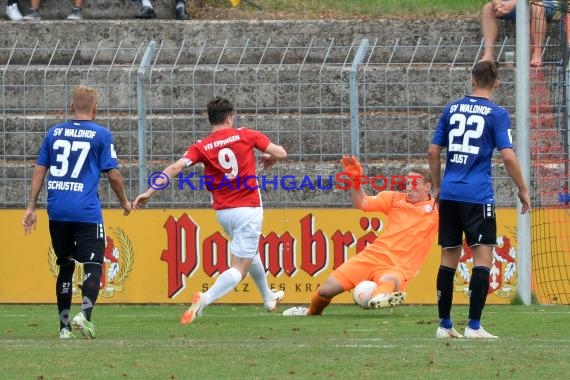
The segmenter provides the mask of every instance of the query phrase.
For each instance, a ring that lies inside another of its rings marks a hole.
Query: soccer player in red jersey
[[[208,291],[195,293],[190,307],[181,317],[181,324],[189,324],[201,315],[203,308],[230,292],[249,272],[262,295],[266,309],[273,312],[277,302],[283,298],[283,291],[272,291],[268,286],[265,270],[258,253],[258,247],[263,216],[262,202],[256,177],[256,164],[254,148],[262,152],[261,161],[264,168],[269,168],[278,161],[286,158],[287,153],[283,147],[275,144],[263,133],[245,128],[234,128],[235,119],[233,105],[226,99],[217,97],[208,103],[208,116],[212,129],[211,134],[189,147],[183,157],[164,169],[163,173],[170,179],[177,175],[187,167],[201,162],[204,166],[204,175],[206,186],[211,193],[218,220],[231,238],[230,249],[232,253],[231,267],[220,275]],[[156,190],[151,187],[135,199],[133,206],[136,209],[147,203]]]

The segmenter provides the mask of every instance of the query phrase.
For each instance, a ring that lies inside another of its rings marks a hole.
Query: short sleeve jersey
[[[505,109],[496,105],[485,98],[468,96],[446,106],[442,114],[431,143],[447,148],[447,155],[446,164],[440,191],[440,199],[481,204],[495,204],[492,178],[492,156],[495,148],[499,149],[512,148],[512,137],[510,116]]]
[[[381,212],[387,216],[385,229],[366,249],[370,251],[381,253],[389,258],[391,263],[399,268],[408,278],[412,278],[417,272],[427,257],[433,244],[438,228],[439,214],[433,198],[422,202],[414,203],[408,202],[406,193],[390,191],[383,191],[374,196],[368,196],[364,211],[371,212]]]
[[[48,195],[47,200],[47,209],[50,220],[59,221],[102,223],[101,203],[98,194],[100,178],[100,173],[117,167],[117,157],[115,152],[111,133],[105,128],[91,121],[73,120],[52,127],[44,138],[36,164],[48,167],[47,186]]]
[[[183,156],[190,166],[199,163],[204,163],[204,181],[212,196],[213,208],[217,210],[229,208],[244,207],[261,207],[262,203],[256,177],[256,165],[254,148],[264,152],[270,144],[270,139],[263,133],[246,128],[225,128],[213,132],[208,136],[189,147]]]

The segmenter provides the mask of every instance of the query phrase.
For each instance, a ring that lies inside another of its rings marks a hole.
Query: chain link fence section
[[[133,90],[133,78],[136,73],[136,64],[145,45],[125,47],[120,41],[117,46],[107,46],[101,42],[95,50],[85,50],[79,41],[73,46],[63,46],[56,40],[52,46],[41,46],[37,43],[31,47],[21,47],[16,40],[12,46],[0,48],[0,55],[2,122],[2,172],[0,182],[0,204],[4,208],[14,208],[25,207],[29,190],[29,182],[43,137],[50,126],[71,117],[69,109],[73,87],[80,84],[88,85],[96,88],[100,92],[97,121],[111,129],[116,136],[125,135],[121,152],[122,171],[127,180],[127,187],[132,187],[131,163],[137,161],[138,157],[132,155],[132,146],[136,146],[136,140],[132,140],[130,131],[136,132],[136,120],[132,118],[130,113],[136,110],[136,94]],[[108,197],[101,196],[106,206],[117,203]],[[45,202],[46,191],[42,191],[39,202]],[[108,184],[101,188],[103,194],[108,193]]]
[[[360,40],[340,45],[333,39],[314,38],[309,40],[290,40],[286,43],[225,40],[221,43],[205,40],[199,44],[158,42],[143,74],[138,68],[149,43],[100,43],[95,50],[82,48],[81,44],[62,47],[57,40],[50,46],[19,47],[16,41],[13,46],[0,48],[2,123],[2,170],[0,182],[0,205],[5,208],[25,207],[31,173],[44,134],[51,125],[68,117],[71,91],[75,85],[84,84],[97,88],[100,92],[98,121],[113,132],[128,193],[133,199],[139,191],[139,127],[141,101],[144,109],[146,168],[143,178],[179,158],[190,144],[211,132],[206,113],[207,102],[215,96],[228,97],[235,105],[238,125],[262,131],[288,150],[288,159],[267,173],[259,172],[260,176],[274,177],[295,176],[299,184],[304,175],[309,175],[315,184],[319,175],[325,188],[341,169],[338,159],[351,151],[351,116],[358,119],[360,154],[367,175],[402,175],[409,164],[427,166],[426,150],[443,106],[448,102],[470,92],[469,70],[480,54],[482,44],[463,40],[456,43],[442,38],[438,40],[418,38],[414,44],[396,39],[393,43],[371,39],[362,63],[357,65],[356,88],[359,101],[357,115],[351,115],[349,74]],[[270,183],[262,194],[266,207],[351,207],[350,198],[346,191],[331,189],[273,190]],[[179,190],[176,180],[152,200],[150,207],[177,208],[210,206],[208,191]],[[514,189],[498,159],[495,169],[498,206],[514,206]],[[514,113],[514,69],[505,67],[495,100]],[[117,206],[106,181],[102,181],[100,196],[106,207]],[[498,49],[498,57],[506,50],[514,51],[514,42],[505,38]],[[137,100],[137,80],[144,84],[144,99]],[[195,171],[197,176],[203,174],[200,167],[185,172]],[[45,202],[45,190],[40,200]]]

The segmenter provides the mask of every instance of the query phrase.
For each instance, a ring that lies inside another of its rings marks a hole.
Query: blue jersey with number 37
[[[60,221],[102,223],[101,203],[98,194],[100,173],[117,167],[117,158],[113,145],[111,133],[103,127],[91,121],[83,121],[74,120],[54,126],[50,129],[45,137],[36,164],[48,167],[48,176],[47,186],[48,190],[47,209],[50,221]]]
[[[437,126],[432,143],[447,148],[447,160],[440,191],[440,199],[483,204],[494,204],[494,195],[492,179],[492,156],[495,148],[499,149],[512,148],[511,120],[508,112],[485,98],[468,96],[446,106]]]

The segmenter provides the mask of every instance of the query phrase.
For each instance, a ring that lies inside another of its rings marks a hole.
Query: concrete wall
[[[147,75],[147,126],[149,130],[149,173],[158,170],[181,153],[193,140],[208,132],[203,106],[216,93],[231,94],[238,109],[240,123],[263,131],[289,151],[290,159],[276,170],[279,175],[329,175],[339,171],[338,158],[350,150],[350,121],[348,111],[348,70],[358,43],[363,38],[370,40],[371,48],[359,72],[361,104],[361,150],[371,174],[400,174],[407,163],[425,164],[425,151],[442,106],[452,99],[469,91],[468,70],[480,52],[479,20],[410,20],[226,21],[196,21],[180,22],[167,19],[173,8],[163,1],[157,7],[160,20],[101,20],[105,18],[121,18],[138,8],[130,2],[115,0],[87,1],[86,20],[77,23],[60,20],[68,13],[67,7],[48,0],[42,7],[44,22],[0,22],[0,58],[3,153],[3,177],[0,181],[0,204],[6,207],[23,207],[33,163],[46,128],[64,118],[70,99],[70,88],[79,83],[95,84],[101,92],[99,120],[113,131],[130,194],[138,192],[138,148],[136,114],[136,88],[137,68],[148,41],[157,40],[159,53]],[[350,202],[344,191],[323,193],[302,191],[264,194],[268,206],[347,206]],[[208,207],[208,195],[194,192],[165,192],[153,203],[158,207],[169,207],[187,202]],[[503,70],[503,89],[495,100],[509,108],[514,108],[513,68]],[[504,169],[498,165],[498,193],[502,205],[513,205],[512,186],[504,178]],[[102,200],[112,201],[108,187],[103,187]]]
[[[238,20],[191,20],[182,22],[173,20],[136,20],[127,18],[103,20],[97,19],[88,19],[78,22],[44,19],[40,22],[0,22],[0,47],[10,46],[16,41],[24,46],[33,46],[38,40],[40,45],[60,40],[63,46],[74,46],[80,40],[83,46],[96,46],[101,41],[117,42],[122,40],[124,44],[137,46],[141,41],[153,39],[177,45],[184,39],[190,46],[207,40],[214,44],[224,40],[239,41],[249,40],[251,44],[266,43],[269,38],[276,44],[286,44],[289,40],[306,42],[314,38],[318,41],[334,39],[338,45],[346,45],[362,38],[368,38],[372,41],[377,39],[386,46],[392,45],[397,39],[400,45],[415,45],[420,38],[423,45],[432,45],[441,42],[445,51],[445,45],[457,46],[460,42],[465,45],[479,44],[481,37],[479,21],[474,19],[464,20],[451,19],[447,20],[426,19],[413,21],[392,19],[370,20]]]

